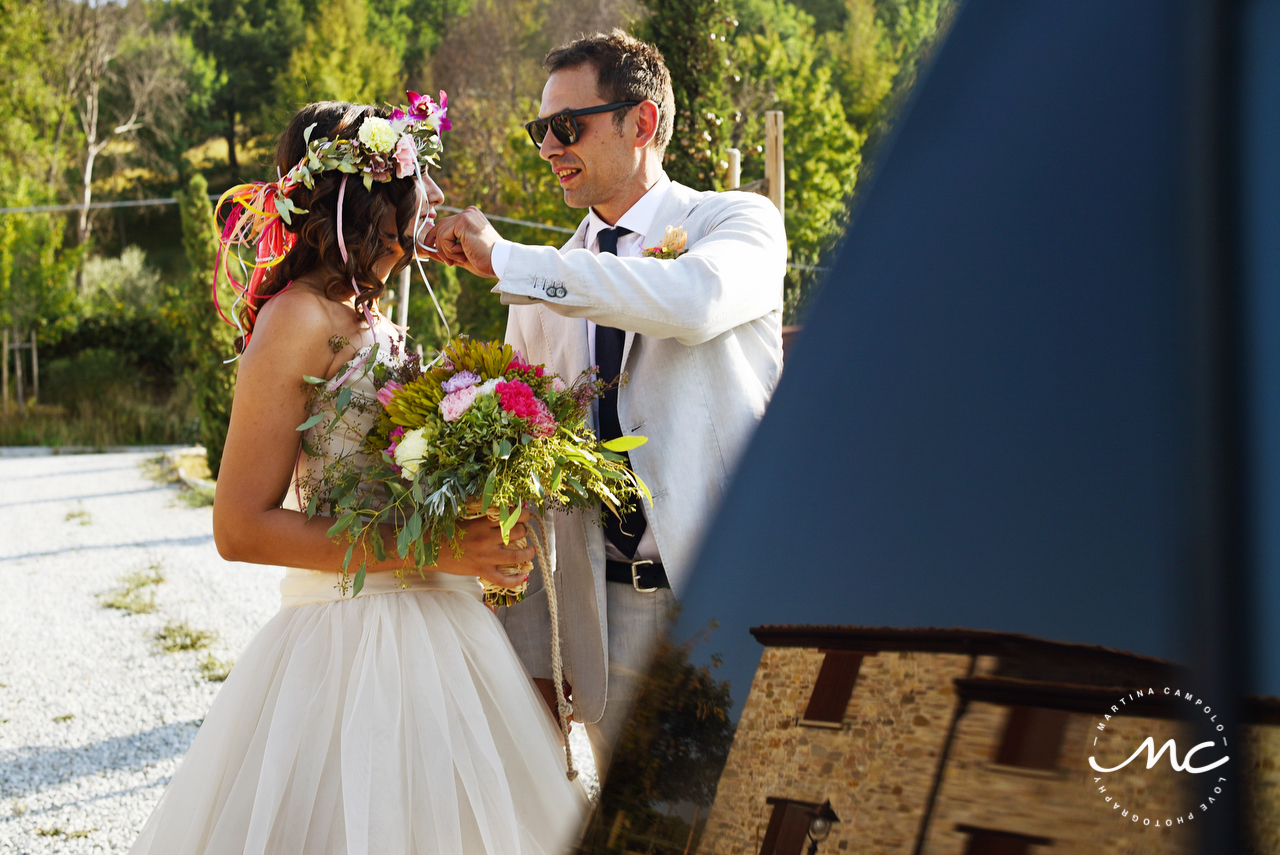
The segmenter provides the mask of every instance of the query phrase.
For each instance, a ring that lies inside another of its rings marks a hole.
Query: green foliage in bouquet
[[[343,567],[343,589],[357,545],[382,562],[388,554],[378,525],[391,524],[396,532],[395,551],[421,572],[436,563],[441,543],[449,542],[457,555],[465,549],[458,522],[495,508],[505,543],[524,506],[539,515],[551,509],[596,508],[602,505],[619,515],[641,497],[652,500],[646,485],[627,467],[625,453],[645,443],[645,437],[627,436],[601,443],[589,425],[592,402],[608,387],[585,372],[570,386],[540,366],[530,365],[508,345],[459,337],[450,341],[437,364],[423,368],[415,356],[391,365],[377,361],[377,344],[347,375],[370,376],[378,390],[379,415],[364,441],[367,466],[327,466],[324,489],[310,496],[307,513],[325,512],[337,518],[328,533],[349,541]],[[351,387],[308,376],[320,399],[332,395],[339,417],[349,407],[371,405],[354,399]],[[491,606],[519,601],[523,588],[486,589]],[[364,586],[366,558],[351,581],[353,596]],[[304,430],[322,424],[321,408],[313,405],[314,415],[298,428]]]

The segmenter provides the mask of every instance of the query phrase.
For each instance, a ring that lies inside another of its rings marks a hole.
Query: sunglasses
[[[641,101],[624,101],[599,106],[573,110],[565,110],[546,118],[542,118],[526,123],[524,126],[535,146],[541,147],[549,130],[562,145],[571,146],[579,140],[579,129],[575,117],[608,112],[637,105]]]

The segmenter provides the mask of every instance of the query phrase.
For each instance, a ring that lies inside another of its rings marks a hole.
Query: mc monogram
[[[1147,753],[1146,769],[1152,769],[1167,749],[1170,764],[1175,771],[1201,774],[1224,765],[1230,758],[1226,756],[1204,766],[1196,767],[1191,765],[1191,758],[1197,752],[1208,747],[1212,747],[1215,743],[1210,741],[1198,744],[1188,750],[1180,764],[1177,757],[1176,740],[1170,739],[1156,752],[1155,747],[1155,739],[1149,735],[1134,752],[1122,763],[1114,767],[1108,768],[1100,766],[1092,755],[1087,759],[1090,765],[1096,772],[1111,773],[1127,766],[1146,749]]]

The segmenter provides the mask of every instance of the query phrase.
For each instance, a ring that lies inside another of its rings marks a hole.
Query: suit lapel
[[[671,225],[677,225],[685,219],[689,212],[693,192],[684,186],[673,181],[648,230],[642,238],[641,246],[645,248],[659,245],[667,227]],[[626,331],[621,366],[625,369],[635,336],[634,332]],[[582,230],[585,235],[585,222]]]
[[[587,230],[589,217],[584,217],[581,221],[575,233],[561,248],[561,253],[573,249],[580,249],[585,247],[585,237]]]

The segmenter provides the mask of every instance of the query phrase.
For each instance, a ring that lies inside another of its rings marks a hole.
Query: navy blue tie
[[[626,557],[633,558],[648,523],[637,501],[634,509],[620,520],[612,512],[606,511],[605,535]],[[611,382],[617,379],[621,372],[625,335],[623,330],[597,325],[595,333],[595,351],[599,378]],[[599,422],[601,439],[605,441],[623,436],[618,413],[618,391],[616,386],[606,392],[599,401]],[[604,230],[599,235],[600,253],[617,254],[617,239],[632,232],[622,226]]]

